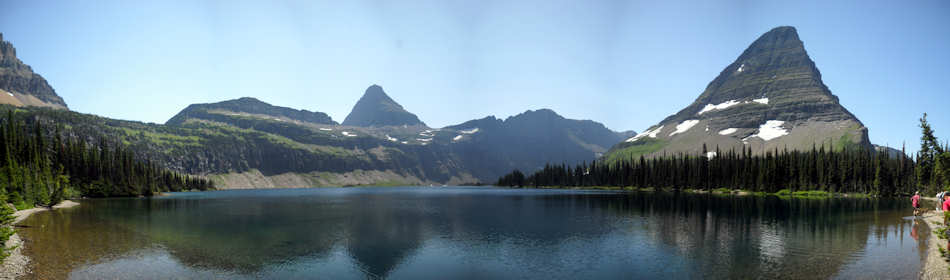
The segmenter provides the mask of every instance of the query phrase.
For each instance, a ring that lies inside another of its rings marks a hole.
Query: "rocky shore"
[[[13,234],[4,246],[9,247],[16,247],[4,261],[0,267],[0,279],[14,279],[28,273],[28,268],[29,258],[22,254],[22,240],[17,234]],[[14,225],[24,220],[32,214],[37,212],[49,210],[49,208],[43,207],[37,207],[33,208],[14,212]],[[80,204],[69,200],[65,200],[52,208],[57,209],[73,207]]]

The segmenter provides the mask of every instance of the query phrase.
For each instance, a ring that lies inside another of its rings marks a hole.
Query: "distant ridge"
[[[237,99],[224,101],[215,103],[199,104],[191,104],[166,122],[167,125],[182,125],[184,121],[190,118],[209,118],[209,115],[214,113],[213,110],[224,112],[250,114],[264,116],[269,116],[275,118],[284,118],[297,121],[319,124],[328,124],[335,125],[337,124],[331,117],[324,113],[320,112],[313,112],[305,110],[299,110],[285,107],[275,106],[250,97],[245,97]]]

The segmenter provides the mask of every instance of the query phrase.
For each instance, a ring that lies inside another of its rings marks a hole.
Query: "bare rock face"
[[[0,34],[0,104],[12,104],[18,106],[41,106],[67,109],[67,105],[63,100],[53,89],[42,76],[33,72],[30,66],[26,65],[16,57],[16,51],[12,44],[3,40],[2,34]]]
[[[407,111],[399,104],[389,97],[379,85],[372,85],[366,91],[356,104],[349,115],[345,119],[342,124],[348,126],[370,127],[389,126],[398,126],[405,125],[410,126],[419,125],[426,126],[423,122],[419,120],[417,116]]]
[[[823,84],[820,73],[808,55],[794,27],[783,26],[775,28],[759,37],[731,64],[726,67],[707,87],[693,103],[636,136],[628,139],[614,147],[608,156],[614,159],[682,152],[696,154],[700,153],[705,143],[710,151],[718,147],[722,150],[751,148],[755,154],[776,149],[804,150],[823,145],[835,149],[853,146],[870,147],[866,127],[852,114],[839,103],[837,97]]]

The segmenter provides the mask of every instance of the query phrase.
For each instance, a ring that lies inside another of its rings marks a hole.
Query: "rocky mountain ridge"
[[[852,114],[842,106],[822,81],[820,72],[808,55],[794,27],[784,26],[772,29],[758,38],[732,63],[724,68],[693,103],[636,136],[630,138],[614,147],[608,157],[613,160],[632,157],[661,155],[665,153],[701,153],[704,143],[709,150],[751,149],[756,153],[786,148],[796,150],[810,149],[815,145],[823,145],[837,149],[855,146],[870,147],[866,127]]]
[[[33,72],[32,68],[21,61],[16,55],[16,50],[11,43],[4,40],[1,32],[0,34],[0,104],[10,104],[16,106],[34,106],[49,107],[61,109],[68,109],[67,105],[42,76]]]

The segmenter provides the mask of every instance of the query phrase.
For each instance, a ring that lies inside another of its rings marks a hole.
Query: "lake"
[[[189,279],[294,278],[349,279],[635,279],[740,278],[917,278],[931,229],[904,217],[911,215],[909,199],[861,198],[806,199],[747,196],[473,187],[361,187],[343,188],[248,190],[178,193],[158,198],[84,199],[79,207],[37,213],[23,222],[18,230],[27,240],[24,253],[33,258],[31,279],[169,278]]]

